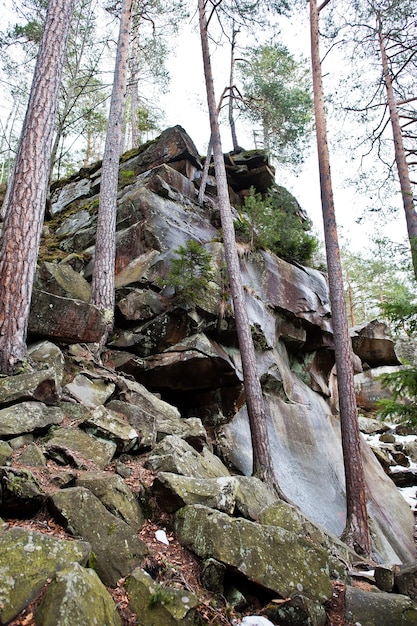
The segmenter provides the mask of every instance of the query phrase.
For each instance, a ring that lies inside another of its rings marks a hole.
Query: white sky
[[[177,40],[173,57],[169,64],[171,79],[170,92],[161,98],[161,106],[166,110],[166,126],[178,124],[184,127],[195,143],[201,153],[205,154],[208,141],[209,125],[206,110],[206,98],[199,36],[195,29],[195,23],[183,26]],[[405,221],[401,209],[398,213],[398,217],[385,228],[369,220],[364,224],[359,225],[355,222],[362,214],[368,199],[356,194],[353,186],[346,186],[344,180],[350,169],[342,155],[331,153],[331,163],[337,222],[344,236],[351,241],[351,247],[359,251],[364,247],[371,234],[378,230],[378,234],[384,233],[397,241],[403,241],[406,237]],[[322,235],[322,220],[319,179],[315,137],[312,138],[310,153],[297,177],[282,170],[277,170],[276,183],[285,185],[292,192],[309,215],[318,231]],[[283,42],[295,53],[301,53],[308,57],[310,44],[307,6],[305,17],[292,23],[287,22],[282,29]],[[229,66],[229,53],[227,46],[215,49],[213,45],[211,49],[216,95],[217,99],[228,82]],[[246,149],[255,148],[250,129],[245,129],[238,119],[237,124],[238,142]],[[223,123],[222,128],[223,151],[232,150],[232,145],[229,128]],[[337,72],[337,64],[344,61],[338,57],[334,62],[329,54],[326,70],[329,80],[333,68]],[[328,119],[329,129],[333,127]]]

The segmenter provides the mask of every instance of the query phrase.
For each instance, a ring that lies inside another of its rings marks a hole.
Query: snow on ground
[[[409,505],[412,510],[417,512],[417,485],[411,487],[397,488]],[[380,433],[376,434],[363,434],[365,441],[372,447],[385,449],[390,445],[380,441]],[[417,439],[416,435],[399,435],[394,432],[396,442],[404,445],[409,442],[415,442]],[[405,470],[417,469],[417,464],[409,459],[409,465],[406,467],[400,465],[392,466],[390,468],[390,473],[402,472]],[[391,426],[395,429],[395,424]]]

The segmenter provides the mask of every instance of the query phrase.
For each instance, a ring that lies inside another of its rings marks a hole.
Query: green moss
[[[159,584],[155,587],[155,591],[150,594],[148,602],[148,607],[151,608],[156,606],[160,604],[165,605],[173,602],[174,596],[172,592],[171,592],[165,587]]]
[[[13,473],[12,471],[8,471],[6,479],[7,487],[10,492],[17,496],[22,496],[28,483],[32,483],[34,487],[39,488],[39,484],[38,482],[31,472],[24,470],[19,470],[18,474]]]
[[[132,170],[120,170],[119,173],[118,186],[119,190],[134,182],[136,178],[135,172]]]
[[[92,550],[91,549],[90,555],[88,561],[88,567],[94,570],[96,569],[97,559],[96,553]]]
[[[146,151],[151,145],[156,143],[159,138],[158,136],[158,138],[151,140],[148,141],[143,144],[137,148],[132,149],[125,152],[120,158],[120,163],[124,163],[129,160],[133,158]]]

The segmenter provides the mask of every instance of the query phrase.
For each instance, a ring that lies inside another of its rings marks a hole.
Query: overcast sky
[[[209,127],[200,43],[196,15],[192,21],[183,25],[172,47],[172,56],[168,63],[171,79],[169,92],[160,98],[159,105],[165,112],[165,126],[179,124],[184,127],[195,143],[200,153],[205,154],[209,137]],[[341,151],[331,154],[333,182],[337,221],[345,236],[351,239],[353,247],[358,250],[366,244],[368,235],[375,231],[376,225],[368,220],[367,224],[359,226],[355,222],[362,214],[368,199],[357,195],[353,186],[346,186],[345,180],[348,168]],[[322,234],[322,223],[319,181],[315,140],[313,135],[310,152],[305,159],[305,164],[296,176],[281,169],[277,169],[276,182],[285,186],[292,192],[313,221],[319,233]],[[282,21],[281,40],[294,53],[309,54],[308,4],[305,15],[291,21],[286,20]],[[228,82],[229,66],[229,47],[225,46],[211,47],[216,96],[218,98]],[[251,128],[237,120],[238,142],[247,150],[255,147]],[[401,210],[397,219],[386,229],[389,235],[401,242],[406,236],[405,226]],[[328,55],[326,62],[326,76],[329,81],[332,73],[336,74],[343,59]],[[223,123],[222,128],[223,151],[230,151],[232,147],[229,128]],[[12,0],[0,0],[5,25],[12,6]],[[328,126],[332,129],[332,120]]]

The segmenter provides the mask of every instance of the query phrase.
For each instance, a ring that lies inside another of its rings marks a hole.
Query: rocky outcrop
[[[203,207],[195,203],[201,168],[200,157],[183,129],[175,127],[140,149],[123,155],[119,180],[116,264],[116,327],[98,364],[92,344],[100,339],[104,321],[98,311],[86,302],[92,269],[101,167],[100,163],[55,186],[44,236],[57,258],[40,258],[29,326],[29,339],[47,338],[31,350],[32,371],[0,381],[2,487],[0,513],[6,520],[0,539],[12,545],[16,531],[11,520],[48,510],[65,537],[55,545],[83,546],[82,554],[49,567],[25,592],[24,600],[9,598],[13,608],[0,622],[5,624],[35,597],[47,580],[52,582],[38,610],[41,620],[65,624],[64,607],[81,584],[101,607],[107,624],[118,623],[117,612],[102,586],[116,587],[124,577],[132,610],[143,625],[193,623],[197,601],[179,580],[159,584],[145,544],[138,537],[144,526],[146,501],[156,501],[166,517],[175,514],[178,539],[204,560],[205,580],[235,607],[242,607],[249,597],[279,601],[269,616],[276,622],[324,624],[325,612],[335,578],[353,585],[352,568],[360,559],[337,539],[345,525],[344,475],[339,423],[332,396],[332,329],[326,278],[319,271],[286,263],[268,251],[251,251],[240,245],[242,279],[265,399],[276,479],[291,504],[277,503],[274,495],[252,474],[252,453],[236,330],[224,273],[224,259],[214,185],[210,186]],[[414,561],[413,517],[409,507],[364,440],[363,446],[374,557],[384,563],[408,564]],[[180,303],[170,285],[163,287],[176,248],[191,239],[199,242],[211,254],[213,280],[188,303]],[[273,178],[263,155],[241,153],[227,160],[231,196],[239,201],[250,183],[261,193]],[[372,332],[360,330],[357,354],[369,366],[379,365],[378,341],[390,352],[377,324]],[[6,592],[16,588],[23,565],[8,558]],[[129,473],[139,465],[141,472],[156,476],[153,488],[129,481]],[[39,568],[38,551],[26,538],[22,550],[31,569]],[[405,606],[399,597],[390,610],[393,622]],[[362,615],[353,600],[348,615]],[[79,604],[80,617],[89,608]],[[86,569],[87,561],[100,580]]]

